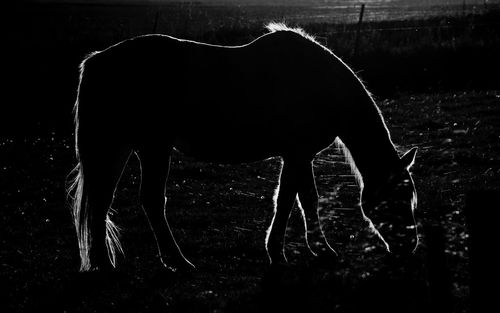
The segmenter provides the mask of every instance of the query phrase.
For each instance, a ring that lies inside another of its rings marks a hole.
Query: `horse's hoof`
[[[189,262],[185,262],[187,263],[182,263],[171,267],[171,268],[175,273],[182,274],[190,274],[196,271],[196,267],[191,263]]]
[[[331,258],[335,259],[339,257],[337,252],[328,244],[317,244],[313,246],[314,247],[309,246],[309,250],[314,257],[323,258]]]
[[[178,265],[176,266],[168,265],[162,262],[160,271],[154,273],[154,277],[151,278],[151,284],[157,286],[163,286],[177,282],[186,279],[186,277],[190,277],[194,272],[194,266],[182,266]]]
[[[272,266],[286,265],[288,262],[287,258],[286,258],[284,253],[278,253],[276,254],[271,255],[270,253],[269,258],[271,265]]]
[[[163,259],[162,258],[161,262],[166,271],[175,274],[185,274],[192,273],[196,271],[196,267],[189,261],[187,259],[183,259],[176,262],[173,262],[173,265],[169,265],[169,264],[163,261]]]
[[[310,251],[313,256],[313,263],[320,265],[328,265],[337,264],[339,261],[339,256],[337,252],[332,248],[328,245],[323,245],[321,246],[316,246],[315,249],[310,249]]]
[[[272,262],[269,267],[269,270],[272,272],[280,272],[290,267],[290,265],[286,262]]]

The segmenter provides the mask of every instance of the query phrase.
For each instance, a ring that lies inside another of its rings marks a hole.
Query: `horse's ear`
[[[417,147],[414,147],[407,152],[401,157],[401,161],[404,168],[408,169],[414,164],[415,160],[416,153],[417,151]]]

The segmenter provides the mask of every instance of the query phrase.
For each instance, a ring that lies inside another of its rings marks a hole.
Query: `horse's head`
[[[417,148],[413,148],[401,157],[397,165],[390,171],[389,175],[383,176],[382,180],[376,183],[367,181],[363,189],[361,198],[363,215],[375,232],[379,235],[386,245],[388,251],[398,254],[404,254],[414,252],[418,243],[418,236],[413,212],[417,203],[417,195],[409,169],[414,162],[416,152]],[[366,217],[365,213],[370,214],[370,218]]]

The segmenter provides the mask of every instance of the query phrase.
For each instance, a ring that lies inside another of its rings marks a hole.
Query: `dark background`
[[[368,309],[401,312],[472,312],[471,279],[481,280],[483,272],[471,270],[471,242],[476,242],[476,261],[485,253],[481,238],[493,239],[493,205],[486,200],[500,184],[500,82],[498,76],[500,68],[500,13],[497,1],[449,5],[391,6],[367,2],[363,24],[358,25],[359,3],[333,9],[304,6],[278,6],[183,3],[80,3],[18,2],[2,10],[7,27],[2,46],[2,100],[0,107],[0,282],[3,286],[2,312],[57,311],[85,312],[94,311],[252,312],[270,310],[321,312],[360,312]],[[272,217],[272,197],[279,169],[279,159],[235,166],[203,163],[175,154],[169,186],[169,217],[179,244],[199,271],[185,276],[162,275],[152,234],[137,204],[138,161],[132,157],[118,189],[115,204],[117,224],[121,225],[126,257],[119,259],[117,276],[104,278],[79,275],[77,244],[65,195],[65,178],[75,164],[72,113],[78,79],[78,65],[86,54],[135,35],[156,32],[217,44],[231,45],[246,43],[264,33],[263,25],[270,20],[284,20],[292,26],[299,25],[351,65],[374,94],[401,153],[414,145],[420,147],[413,173],[419,194],[418,222],[423,242],[413,259],[400,261],[388,260],[377,241],[362,227],[357,205],[358,190],[340,153],[333,147],[318,156],[315,163],[326,234],[342,254],[338,264],[316,262],[306,256],[299,213],[293,212],[288,231],[287,252],[291,266],[274,273],[268,269],[264,245],[265,232]],[[476,225],[476,241],[471,240],[470,221]]]

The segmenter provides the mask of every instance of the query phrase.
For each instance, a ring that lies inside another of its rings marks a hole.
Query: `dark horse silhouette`
[[[278,156],[283,160],[275,206],[275,213],[266,237],[266,247],[271,263],[285,263],[284,240],[287,221],[297,196],[304,216],[308,246],[314,255],[325,254],[336,255],[322,232],[317,210],[318,198],[312,166],[314,156],[337,140],[342,146],[361,187],[362,216],[385,243],[387,250],[413,251],[418,242],[413,212],[416,204],[416,192],[408,169],[414,162],[416,148],[399,157],[380,112],[370,94],[350,68],[330,51],[300,29],[292,29],[280,24],[269,24],[268,33],[245,45],[231,47],[210,45],[161,35],[148,35],[126,40],[102,51],[93,53],[83,60],[75,110],[76,153],[78,161],[70,191],[73,202],[72,210],[79,243],[82,271],[115,266],[116,252],[122,252],[116,227],[110,219],[109,212],[117,183],[130,155],[134,152],[140,159],[141,177],[140,201],[155,235],[161,261],[176,266],[193,266],[183,255],[172,234],[165,215],[165,185],[168,177],[171,152],[175,148],[187,155],[209,162],[230,163],[252,162]],[[377,220],[369,220],[363,212],[377,211]]]

